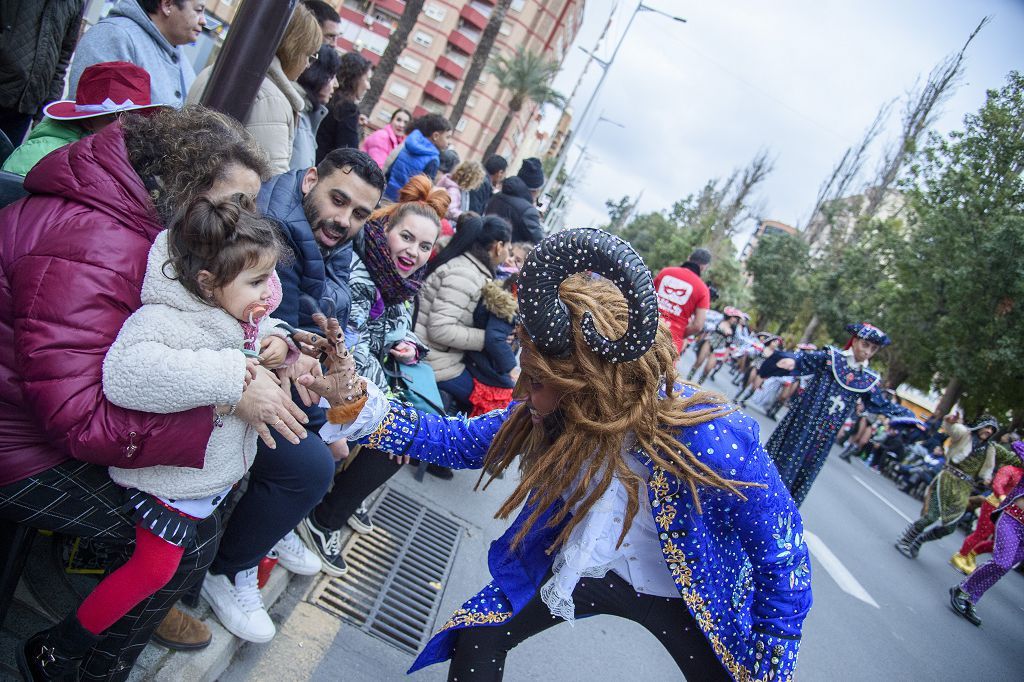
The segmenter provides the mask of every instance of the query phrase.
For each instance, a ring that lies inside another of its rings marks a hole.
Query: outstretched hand
[[[297,378],[296,382],[328,400],[332,407],[344,407],[366,394],[366,382],[357,375],[354,358],[345,345],[343,332],[337,318],[328,318],[318,312],[312,318],[322,331],[326,343],[322,344],[327,371],[321,378],[308,374]]]

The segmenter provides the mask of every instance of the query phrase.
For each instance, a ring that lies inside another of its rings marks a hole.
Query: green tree
[[[644,259],[649,268],[654,272],[671,265],[678,265],[684,262],[691,249],[689,235],[676,224],[659,211],[639,215],[631,221],[619,232],[620,236],[631,244]]]
[[[908,352],[902,355],[912,381],[921,386],[953,386],[962,392],[962,401],[968,414],[986,409],[1001,413],[1024,408],[1024,186],[1024,75],[1011,71],[1002,90],[990,90],[981,111],[964,117],[964,129],[943,137],[933,134],[911,168],[907,185],[915,216],[913,247],[897,264],[898,298],[892,306],[890,326]]]
[[[808,256],[808,245],[798,236],[782,233],[766,235],[760,239],[746,263],[746,270],[753,279],[752,301],[758,313],[757,328],[765,329],[770,321],[775,323],[775,328],[780,331],[790,325],[800,312],[806,293],[805,273]]]
[[[496,55],[488,66],[488,71],[496,77],[501,87],[509,95],[508,110],[494,137],[483,154],[485,159],[496,153],[512,121],[528,100],[540,106],[547,104],[563,106],[565,102],[564,96],[552,88],[551,84],[560,69],[556,62],[545,59],[542,54],[518,48],[513,55]]]

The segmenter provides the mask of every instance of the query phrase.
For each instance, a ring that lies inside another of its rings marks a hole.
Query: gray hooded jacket
[[[180,108],[195,77],[194,67],[185,57],[180,46],[171,46],[136,0],[120,0],[107,16],[86,32],[80,41],[71,64],[69,92],[75,94],[78,81],[84,69],[94,64],[113,61],[126,61],[142,67],[151,75],[151,102]]]

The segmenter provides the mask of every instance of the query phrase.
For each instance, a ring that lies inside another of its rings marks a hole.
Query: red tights
[[[136,526],[136,546],[132,555],[126,563],[103,579],[81,604],[77,612],[78,620],[84,628],[94,634],[99,635],[143,601],[165,586],[177,571],[184,549],[166,541],[140,526]]]
[[[977,554],[991,553],[993,549],[993,539],[995,527],[991,517],[996,508],[988,502],[984,502],[981,507],[977,524],[975,531],[965,538],[959,553],[964,556],[973,551]]]

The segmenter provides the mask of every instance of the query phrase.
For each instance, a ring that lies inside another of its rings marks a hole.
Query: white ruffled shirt
[[[638,510],[621,545],[616,548],[616,543],[621,532],[628,499],[626,488],[618,478],[614,477],[606,490],[582,520],[575,526],[566,542],[556,555],[553,564],[553,576],[541,587],[541,598],[554,616],[559,616],[571,624],[575,621],[575,605],[571,595],[582,578],[601,578],[611,570],[628,582],[637,593],[666,598],[680,598],[678,589],[666,565],[648,496],[643,488],[638,491]],[[376,386],[367,382],[368,400],[356,421],[344,426],[327,423],[319,432],[327,444],[342,438],[354,440],[371,433],[389,409],[388,401]],[[630,453],[635,441],[631,434],[624,442],[623,452],[629,467],[645,481],[650,477],[647,468]],[[320,405],[329,407],[325,400]]]
[[[541,588],[540,596],[552,614],[572,624],[575,618],[575,605],[571,595],[582,578],[601,578],[611,570],[628,582],[637,593],[668,598],[680,598],[678,589],[666,565],[648,496],[643,488],[638,491],[639,508],[621,545],[616,549],[616,543],[622,530],[628,498],[626,486],[615,476],[606,490],[586,515],[573,529],[569,537],[554,559],[552,576]],[[649,472],[630,452],[634,442],[630,436],[625,443],[624,452],[629,467],[646,482]]]

